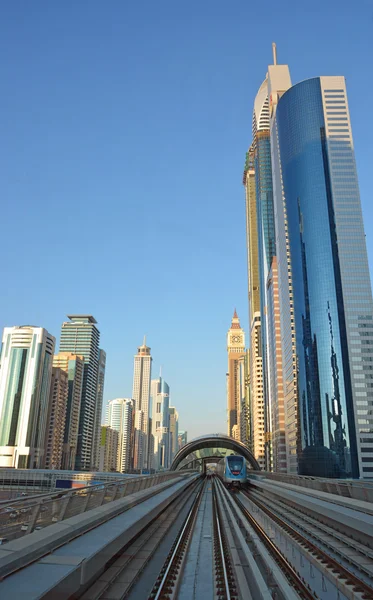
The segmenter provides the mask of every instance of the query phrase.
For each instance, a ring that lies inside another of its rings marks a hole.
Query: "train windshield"
[[[236,474],[240,473],[243,467],[243,457],[237,456],[230,456],[228,457],[227,458],[229,467],[232,473]]]

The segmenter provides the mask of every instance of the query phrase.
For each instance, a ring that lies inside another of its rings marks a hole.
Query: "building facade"
[[[294,312],[300,442],[299,473],[331,477],[371,477],[373,472],[373,416],[372,412],[373,384],[373,310],[370,280],[345,82],[344,77],[320,77],[304,81],[287,89],[277,99],[277,109],[274,116],[273,142],[279,148],[276,167],[281,176],[291,265]]]
[[[65,429],[68,395],[68,373],[64,370],[58,367],[53,366],[51,379],[49,403],[45,447],[45,453],[44,468],[49,469],[62,469],[63,446]]]
[[[227,334],[228,367],[227,376],[227,402],[228,424],[228,435],[236,439],[240,439],[241,424],[241,401],[240,378],[240,359],[245,356],[245,334],[243,329],[241,328],[239,319],[235,310],[230,328]]]
[[[185,445],[187,444],[188,438],[187,431],[181,430],[179,430],[178,437],[178,449],[180,449]]]
[[[274,52],[274,64],[268,66],[268,92],[270,100],[270,124],[272,173],[276,243],[276,254],[277,288],[280,313],[280,337],[285,424],[285,435],[286,445],[285,449],[287,469],[289,473],[297,473],[300,453],[300,430],[298,396],[297,379],[297,364],[295,344],[295,326],[292,275],[286,206],[284,197],[281,165],[279,159],[279,149],[277,132],[276,115],[278,101],[287,89],[291,88],[291,80],[288,66],[277,64],[276,52]],[[274,377],[279,381],[282,375],[278,373]]]
[[[93,448],[97,395],[99,360],[99,342],[100,334],[96,326],[97,322],[92,315],[68,315],[69,321],[62,324],[60,344],[60,352],[69,352],[84,357],[84,368],[78,436],[78,444],[75,465],[75,469],[81,471],[90,470],[93,456]]]
[[[249,447],[251,438],[250,427],[250,412],[251,408],[250,399],[250,350],[246,350],[245,355],[242,356],[239,361],[239,394],[241,407],[240,410],[240,429],[239,440],[247,446]]]
[[[243,179],[245,189],[246,205],[246,231],[248,274],[249,324],[250,330],[250,411],[248,418],[250,425],[250,438],[248,442],[251,449],[262,468],[266,467],[266,443],[263,368],[263,346],[260,283],[261,279],[260,272],[258,224],[259,217],[257,208],[256,195],[255,148],[253,143],[247,152]],[[266,87],[262,85],[256,100],[253,119],[253,128],[255,132],[258,123],[265,124],[267,119],[266,110]],[[261,110],[265,111],[261,120]]]
[[[20,326],[4,328],[2,342],[0,379],[0,466],[4,467],[42,469],[44,460],[50,387],[55,340],[44,328],[29,326]]]
[[[280,309],[278,283],[277,257],[275,255],[272,259],[271,268],[268,275],[267,282],[267,293],[268,353],[268,395],[270,401],[272,463],[274,472],[288,472],[288,463],[287,459],[285,425],[285,412],[281,337]]]
[[[66,372],[68,376],[68,394],[63,442],[62,453],[62,464],[61,468],[67,470],[73,470],[75,466],[78,438],[78,434],[84,371],[84,357],[67,352],[61,352],[53,357],[53,367],[59,368]]]
[[[144,469],[148,469],[145,466],[145,459],[147,452],[147,437],[144,432],[145,426],[145,416],[143,410],[135,410],[134,419],[134,433],[133,454],[133,458],[134,470],[141,472]]]
[[[136,458],[141,456],[141,467],[135,458],[134,467],[136,469],[148,468],[148,445],[149,423],[149,408],[150,394],[151,372],[152,359],[151,354],[151,348],[146,345],[146,338],[144,337],[143,345],[138,348],[138,351],[134,358],[133,392],[132,397],[134,401],[136,411],[141,411],[142,415],[138,414],[137,423],[142,423],[142,427],[141,431],[143,435],[135,437],[139,442],[140,438],[142,447],[141,453],[136,452]]]
[[[127,398],[119,398],[109,401],[107,408],[106,419],[106,424],[110,427],[118,432],[118,453],[116,466],[116,470],[123,473],[130,472],[133,468],[134,434],[134,400]]]
[[[175,455],[178,450],[178,413],[175,407],[169,405],[169,462],[169,466],[170,466]]]
[[[100,472],[104,472],[117,471],[118,454],[119,436],[118,431],[106,425],[101,425],[101,433],[99,449],[99,457],[98,466]]]
[[[99,450],[101,434],[101,430],[102,412],[105,377],[106,361],[106,355],[105,350],[99,349],[98,362],[97,396],[96,399],[95,411],[94,432],[93,452],[91,469],[98,469],[99,459]]]
[[[156,470],[169,468],[170,464],[170,414],[169,410],[170,402],[170,390],[168,385],[161,376],[151,381],[152,413],[152,430],[154,441],[154,447],[152,463],[152,467]]]

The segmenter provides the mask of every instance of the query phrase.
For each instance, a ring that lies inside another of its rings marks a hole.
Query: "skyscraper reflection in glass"
[[[373,471],[373,428],[373,307],[366,247],[344,77],[321,77],[304,81],[279,94],[271,142],[277,145],[278,164],[273,167],[281,173],[283,201],[290,255],[295,333],[295,358],[296,362],[300,437],[299,473],[326,477],[372,477]]]

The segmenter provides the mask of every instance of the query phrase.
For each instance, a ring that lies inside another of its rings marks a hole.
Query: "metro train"
[[[223,482],[223,483],[227,484],[227,487],[239,487],[247,481],[246,472],[246,463],[245,459],[241,456],[235,455],[230,455],[220,460],[217,464],[216,469],[216,473]]]

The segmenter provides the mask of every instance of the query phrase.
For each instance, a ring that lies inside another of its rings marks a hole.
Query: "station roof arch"
[[[259,464],[249,449],[242,443],[227,435],[218,433],[214,433],[199,437],[192,440],[182,447],[175,456],[169,470],[174,471],[186,468],[195,461],[201,461],[214,456],[218,459],[222,458],[227,455],[231,451],[235,454],[241,455],[246,459],[253,470],[260,470]]]

